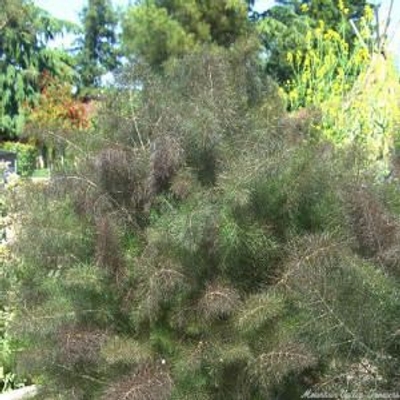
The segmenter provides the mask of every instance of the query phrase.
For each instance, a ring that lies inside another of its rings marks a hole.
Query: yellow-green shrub
[[[394,66],[390,59],[379,54],[382,49],[376,49],[372,27],[373,14],[370,7],[366,7],[364,15],[359,22],[359,35],[351,49],[344,39],[344,33],[325,28],[322,20],[317,28],[309,30],[306,37],[307,47],[305,52],[288,53],[287,57],[295,71],[295,78],[287,83],[287,100],[289,109],[294,110],[305,107],[315,106],[321,109],[322,117],[319,129],[321,137],[329,140],[339,146],[356,145],[368,153],[368,161],[378,161],[385,166],[393,145],[393,138],[399,117],[398,106],[400,95],[400,88]],[[341,1],[343,22],[346,17],[347,10]]]

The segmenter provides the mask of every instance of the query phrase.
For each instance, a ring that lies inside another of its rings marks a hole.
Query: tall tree
[[[181,56],[198,45],[209,44],[226,47],[230,46],[250,31],[250,25],[248,19],[248,7],[250,3],[243,0],[200,1],[192,0],[152,0],[142,1],[129,9],[123,24],[123,42],[126,55],[141,59],[156,67],[162,65],[170,56]]]
[[[352,18],[359,19],[362,15],[365,7],[369,2],[365,0],[290,0],[276,0],[277,5],[288,6],[293,8],[297,15],[306,14],[315,21],[322,20],[328,26],[334,28],[340,24],[341,18],[343,12]]]
[[[29,0],[3,0],[0,12],[0,137],[5,138],[14,138],[20,133],[24,120],[24,106],[34,104],[40,96],[40,77],[44,70],[55,76],[62,76],[64,80],[72,79],[73,73],[69,57],[63,52],[49,49],[46,44],[65,28],[72,28],[72,25],[68,25],[62,21],[52,18],[49,14],[37,7]]]
[[[112,6],[111,0],[89,0],[88,7],[84,8],[82,15],[82,20],[84,31],[84,35],[80,41],[81,49],[78,55],[78,70],[80,74],[81,82],[82,86],[88,88],[98,87],[101,83],[101,77],[106,73],[113,70],[118,66],[117,33],[116,31],[118,22],[118,18],[116,13]]]

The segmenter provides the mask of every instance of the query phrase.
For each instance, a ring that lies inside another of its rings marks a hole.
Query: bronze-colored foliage
[[[300,144],[304,141],[314,139],[315,132],[317,127],[321,120],[321,112],[317,109],[309,108],[307,109],[301,109],[298,111],[289,114],[282,117],[279,124],[279,130],[281,134],[285,135],[287,139],[290,144]]]
[[[167,189],[173,176],[176,174],[183,162],[183,151],[178,141],[172,137],[160,137],[152,143],[152,152],[150,157],[149,190],[153,195],[157,194],[163,190]]]
[[[174,176],[171,182],[171,187],[170,189],[172,194],[179,200],[183,200],[187,199],[192,192],[196,190],[196,179],[191,170],[181,170],[178,174]]]
[[[57,335],[58,344],[59,342],[57,357],[58,362],[64,365],[69,366],[81,363],[86,364],[94,364],[100,361],[100,353],[101,347],[107,337],[106,333],[104,331],[96,329],[89,330],[84,327],[73,326],[69,327],[64,327],[60,329]]]
[[[148,364],[152,360],[152,355],[148,346],[137,341],[129,337],[114,336],[103,343],[101,350],[102,358],[108,363],[113,365],[118,364],[139,366]]]
[[[112,213],[125,220],[136,225],[143,218],[145,206],[148,202],[147,183],[149,158],[146,150],[129,148],[120,144],[100,141],[86,155],[83,159],[77,161],[73,167],[55,174],[50,186],[60,199],[63,195],[70,197],[73,202],[76,212],[83,218],[92,223],[105,214]]]
[[[209,284],[199,302],[199,310],[205,319],[223,319],[228,317],[235,313],[240,306],[241,300],[238,292],[233,288],[232,288],[218,284]]]
[[[394,252],[389,250],[397,243],[400,237],[400,221],[386,209],[382,202],[374,192],[366,185],[361,185],[350,189],[347,193],[349,212],[349,222],[358,243],[358,250],[364,255],[368,257],[374,257],[386,254],[389,255]]]
[[[108,388],[101,399],[108,400],[166,400],[170,399],[171,392],[173,384],[170,376],[168,372],[164,371],[160,368],[150,367],[150,366],[142,369],[130,376],[117,381]]]
[[[26,369],[41,373],[59,397],[62,391],[82,399],[102,398],[107,400],[222,399],[245,400],[270,398],[274,390],[284,393],[285,385],[310,386],[331,372],[345,373],[349,366],[366,357],[378,368],[389,384],[395,381],[383,366],[398,365],[399,292],[396,283],[382,267],[398,268],[398,219],[379,194],[381,184],[371,180],[360,187],[359,163],[349,151],[338,152],[325,145],[306,142],[318,115],[299,114],[284,122],[278,94],[272,90],[253,60],[232,50],[198,51],[184,59],[171,62],[160,75],[136,65],[128,67],[107,100],[94,127],[85,137],[74,137],[84,154],[53,177],[46,188],[22,191],[15,207],[21,215],[16,266],[18,300],[15,325],[35,365]],[[332,365],[337,360],[343,363],[337,371]],[[301,141],[292,138],[301,130]]]
[[[176,298],[181,294],[190,290],[190,283],[188,278],[182,269],[182,266],[174,263],[169,260],[164,260],[157,263],[154,267],[148,266],[147,276],[143,283],[142,291],[141,291],[145,304],[146,312],[150,320],[155,320],[161,309],[169,304],[173,303]]]
[[[119,206],[126,207],[133,205],[138,206],[144,202],[146,196],[144,184],[145,172],[140,164],[140,154],[134,151],[118,147],[114,148],[110,147],[102,150],[94,156],[93,163],[95,173],[96,181],[102,193],[108,194]]]
[[[317,358],[312,351],[302,344],[293,342],[294,343],[283,343],[272,351],[260,354],[248,366],[250,376],[266,391],[272,390],[273,385],[279,384],[289,373],[300,374],[306,369],[311,367],[316,364]]]
[[[380,253],[378,257],[378,261],[382,263],[388,271],[389,273],[398,278],[400,277],[400,244],[398,240],[393,245],[386,249],[381,253]]]
[[[96,262],[99,267],[103,268],[109,272],[117,284],[123,279],[126,266],[120,243],[120,236],[116,224],[111,220],[110,216],[105,215],[105,216],[96,221],[96,234],[95,257]]]

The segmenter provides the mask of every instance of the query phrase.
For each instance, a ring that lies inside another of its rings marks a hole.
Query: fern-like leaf
[[[239,332],[244,334],[248,334],[259,331],[263,326],[274,323],[273,321],[283,315],[285,306],[283,298],[278,294],[271,292],[272,293],[263,293],[252,295],[246,300],[236,318],[236,326]]]
[[[170,397],[173,384],[171,378],[168,373],[148,367],[147,367],[130,376],[124,378],[114,383],[107,389],[102,398],[105,400],[168,400]]]
[[[299,374],[307,368],[311,367],[316,363],[317,359],[313,353],[310,350],[300,343],[291,342],[293,343],[284,343],[272,351],[260,354],[249,364],[248,369],[250,376],[266,391],[270,390],[272,386],[281,382],[287,376],[292,373]]]
[[[208,320],[224,318],[231,316],[239,308],[241,301],[239,294],[232,288],[222,286],[217,284],[213,284],[208,286],[205,292],[199,302],[199,308],[203,316]]]

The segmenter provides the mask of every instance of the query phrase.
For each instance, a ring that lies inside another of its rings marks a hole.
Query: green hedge
[[[35,146],[18,142],[4,142],[1,147],[2,149],[13,152],[17,153],[17,171],[19,175],[24,176],[31,176],[36,167],[36,159],[38,154],[37,150]]]

